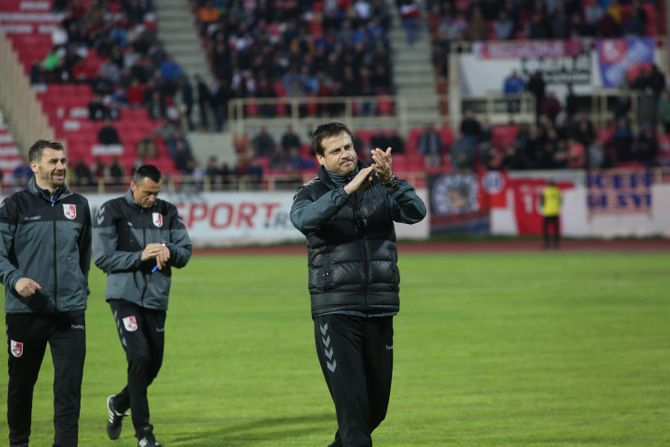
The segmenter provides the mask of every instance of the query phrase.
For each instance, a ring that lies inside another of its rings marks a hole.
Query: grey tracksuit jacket
[[[64,185],[53,195],[38,187],[33,176],[29,181],[25,189],[7,197],[0,207],[0,281],[5,287],[5,313],[48,313],[85,310],[89,293],[88,278],[91,255],[91,217],[88,202],[82,195],[72,192]],[[37,282],[42,288],[30,298],[21,298],[15,290],[16,282],[24,276]]]
[[[94,220],[93,241],[93,251],[95,264],[107,274],[106,300],[125,300],[144,308],[163,310],[167,309],[171,283],[172,267],[180,268],[185,266],[190,259],[192,248],[191,240],[175,206],[159,198],[152,207],[145,209],[134,203],[130,189],[125,196],[110,200],[100,207]],[[164,243],[169,249],[171,255],[168,266],[160,270],[152,271],[156,264],[154,259],[141,262],[141,252],[148,243]]]

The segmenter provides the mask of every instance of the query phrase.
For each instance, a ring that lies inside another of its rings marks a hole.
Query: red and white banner
[[[581,41],[570,41],[548,40],[545,41],[495,42],[497,41],[475,43],[472,47],[472,53],[479,58],[484,59],[515,59],[528,58],[535,59],[539,58],[572,57],[591,49],[584,46]]]
[[[493,92],[502,93],[505,79],[514,69],[526,82],[534,71],[540,71],[547,86],[547,90],[555,92],[559,98],[564,98],[567,92],[567,83],[573,86],[575,94],[589,94],[608,85],[603,79],[603,74],[597,51],[578,42],[566,41],[527,41],[523,42],[490,42],[474,44],[471,52],[458,55],[460,77],[461,95],[485,96]],[[652,59],[659,64],[662,58],[662,49],[652,48]]]
[[[514,206],[518,231],[518,235],[537,235],[542,234],[543,217],[541,213],[541,197],[542,191],[547,184],[547,180],[542,178],[519,178],[510,182],[514,197]],[[556,186],[560,188],[562,192],[575,186],[569,182],[558,182]]]
[[[491,207],[491,233],[499,235],[536,235],[541,233],[542,219],[540,208],[540,196],[547,178],[555,178],[562,192],[561,225],[563,234],[570,237],[638,237],[659,236],[670,237],[670,183],[650,183],[644,173],[632,171],[624,175],[618,171],[603,172],[589,178],[584,171],[569,171],[539,172],[527,171],[510,173],[505,191],[507,203]]]
[[[480,186],[482,206],[487,209],[496,208],[503,208],[507,206],[507,189],[509,185],[509,179],[506,172],[496,171],[489,171],[480,176]]]

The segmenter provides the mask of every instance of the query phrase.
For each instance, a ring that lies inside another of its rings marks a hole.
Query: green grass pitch
[[[633,446],[670,446],[670,254],[548,252],[529,254],[401,254],[401,311],[395,322],[395,373],[388,418],[374,434],[375,445],[400,447],[421,446],[504,447]],[[166,354],[162,371],[150,391],[150,402],[156,435],[167,447],[283,446],[310,447],[328,445],[336,428],[335,413],[316,359],[306,284],[306,256],[260,256],[194,257],[186,269],[175,273],[167,324]],[[135,446],[131,423],[127,419],[121,439],[112,443],[105,437],[105,397],[120,388],[124,380],[125,362],[108,306],[104,302],[104,277],[94,266],[91,276],[92,293],[87,314],[88,350],[83,389],[80,441],[82,447]],[[32,447],[52,445],[52,365],[47,354],[34,396]],[[0,355],[0,445],[6,445],[6,348]]]

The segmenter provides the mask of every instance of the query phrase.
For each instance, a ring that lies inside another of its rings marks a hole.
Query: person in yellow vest
[[[543,227],[544,247],[549,248],[552,241],[555,248],[558,248],[560,239],[560,227],[559,222],[560,218],[561,198],[561,191],[556,185],[554,180],[549,180],[547,186],[542,190],[541,197],[541,211],[543,218]],[[551,231],[553,231],[553,240],[550,236]]]

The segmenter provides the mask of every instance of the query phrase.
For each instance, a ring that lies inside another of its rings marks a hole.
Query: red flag
[[[509,184],[514,193],[514,205],[518,231],[519,235],[541,235],[543,219],[541,212],[540,198],[543,189],[547,183],[547,179],[539,178],[521,178],[519,179],[510,179]],[[572,182],[557,182],[557,186],[563,191],[574,186]]]
[[[498,171],[488,171],[479,177],[480,183],[481,201],[484,205],[483,208],[507,208],[507,203],[506,197],[507,195],[507,189],[509,185],[509,180],[506,172]]]

